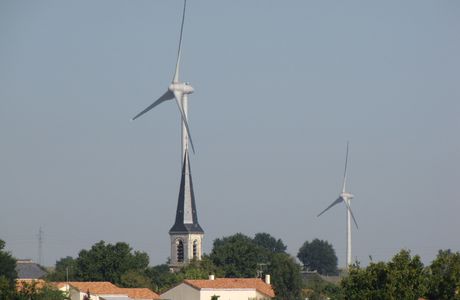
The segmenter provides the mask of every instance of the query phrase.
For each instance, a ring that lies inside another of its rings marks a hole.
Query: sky
[[[205,232],[204,253],[210,253],[214,239],[240,232],[251,236],[262,231],[282,239],[294,257],[303,243],[317,238],[329,241],[336,250],[340,267],[345,264],[346,234],[346,207],[339,204],[319,218],[315,217],[340,195],[347,140],[350,146],[347,189],[355,195],[351,205],[360,229],[353,228],[353,258],[366,265],[372,256],[373,261],[388,260],[401,249],[409,249],[428,264],[440,249],[459,251],[460,205],[460,1],[359,1],[189,0],[183,38],[181,77],[196,89],[189,99],[189,123],[196,151],[191,163],[199,221]],[[99,241],[129,243],[134,249],[149,253],[151,265],[165,263],[169,254],[169,230],[174,222],[181,173],[180,116],[173,101],[164,103],[133,123],[129,120],[166,91],[174,72],[183,1],[177,0],[24,1],[2,0],[0,6],[0,237],[15,257],[38,259],[38,230],[44,229],[43,260],[48,267],[64,256],[74,256]]]

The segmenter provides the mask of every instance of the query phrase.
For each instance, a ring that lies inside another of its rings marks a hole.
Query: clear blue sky
[[[402,248],[408,248],[428,263],[442,247],[460,250],[458,235],[460,203],[460,1],[357,1],[189,0],[184,34],[182,78],[192,83],[196,91],[190,98],[190,124],[197,152],[191,161],[200,223],[205,231],[205,252],[211,251],[213,239],[238,232],[250,235],[264,231],[282,239],[294,256],[303,242],[317,237],[331,241],[343,266],[345,258],[345,206],[339,205],[320,218],[315,216],[339,195],[347,139],[350,143],[349,189],[356,197],[351,204],[361,229],[353,231],[353,257],[367,265],[369,254],[376,260],[386,260]],[[109,242],[124,241],[150,255],[152,265],[164,262],[169,255],[169,230],[174,220],[180,175],[180,117],[173,102],[165,103],[135,122],[128,121],[165,91],[173,75],[182,7],[182,0],[134,1],[103,0],[99,1],[28,1],[4,0],[0,2],[0,235],[15,257],[37,259],[37,236],[40,225],[45,232],[44,253],[46,266],[104,239]]]

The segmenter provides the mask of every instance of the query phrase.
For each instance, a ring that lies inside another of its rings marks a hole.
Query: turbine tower
[[[351,229],[351,218],[352,218],[357,229],[358,227],[356,220],[351,209],[351,200],[355,196],[346,191],[347,167],[348,159],[349,145],[347,141],[347,146],[346,155],[344,175],[343,180],[342,191],[338,198],[317,216],[318,217],[320,216],[332,207],[342,202],[345,204],[347,211],[347,231],[346,233],[347,237],[346,260],[346,266],[347,270],[352,263],[352,257],[351,250],[352,252]]]
[[[170,265],[173,270],[178,270],[193,259],[201,259],[202,253],[202,243],[204,232],[198,222],[196,207],[189,161],[189,144],[195,153],[188,123],[188,95],[194,92],[193,87],[187,82],[181,82],[179,78],[183,32],[186,8],[186,0],[184,0],[182,19],[175,71],[172,81],[165,93],[148,107],[135,116],[132,120],[135,120],[155,107],[165,101],[175,99],[179,111],[181,116],[181,145],[182,173],[175,222],[169,232],[171,240],[171,261]]]

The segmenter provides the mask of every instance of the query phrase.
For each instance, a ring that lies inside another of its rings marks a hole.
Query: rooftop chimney
[[[271,275],[267,274],[265,276],[265,283],[269,285],[270,285],[270,276]]]
[[[214,280],[215,279],[215,275],[211,274],[210,276],[209,274],[209,280]]]

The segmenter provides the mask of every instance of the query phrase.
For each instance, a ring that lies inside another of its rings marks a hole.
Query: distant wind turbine
[[[185,158],[185,153],[188,149],[188,142],[189,140],[193,152],[195,152],[191,135],[187,119],[188,107],[188,95],[193,93],[194,91],[193,87],[188,82],[184,83],[179,81],[179,74],[181,54],[182,39],[186,8],[186,0],[184,0],[184,4],[180,34],[179,44],[176,65],[175,71],[172,82],[165,93],[153,103],[134,117],[132,121],[138,118],[166,100],[175,99],[178,108],[181,115],[182,131],[182,158]]]
[[[346,158],[342,189],[342,192],[337,199],[318,215],[317,217],[321,216],[324,213],[332,207],[342,202],[345,203],[347,210],[347,240],[346,257],[347,269],[351,264],[352,256],[351,252],[352,248],[351,235],[351,218],[352,218],[358,230],[358,225],[354,216],[351,209],[351,205],[350,200],[355,196],[350,193],[346,192],[347,167],[348,157],[349,146],[347,141]]]

